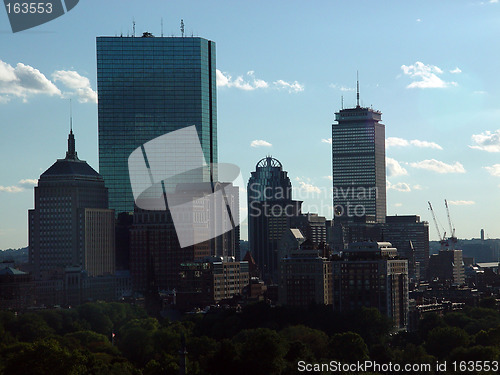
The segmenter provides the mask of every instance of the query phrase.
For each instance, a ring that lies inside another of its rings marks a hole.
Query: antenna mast
[[[164,36],[163,31],[163,18],[161,18],[161,37],[163,37]]]
[[[181,20],[180,29],[182,37],[184,37],[184,23],[182,18]]]
[[[344,109],[344,99],[342,94],[341,99],[341,109]]]
[[[360,107],[359,102],[360,95],[359,94],[359,73],[357,70],[357,105],[358,109]]]
[[[135,21],[133,18],[133,37],[135,37]]]
[[[70,133],[72,133],[72,100],[70,97]]]

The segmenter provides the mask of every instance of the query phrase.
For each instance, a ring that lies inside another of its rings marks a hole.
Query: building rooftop
[[[21,271],[11,267],[7,267],[7,268],[0,270],[0,275],[24,275],[27,273],[22,271]]]
[[[71,130],[68,137],[68,150],[64,159],[59,159],[48,169],[41,175],[41,178],[59,176],[77,176],[92,177],[101,179],[102,178],[97,171],[96,171],[84,161],[78,158],[75,148],[75,140],[73,132]]]

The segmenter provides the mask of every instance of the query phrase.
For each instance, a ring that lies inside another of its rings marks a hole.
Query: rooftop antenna
[[[359,91],[359,73],[357,70],[357,105],[358,109],[360,107],[359,102],[359,96],[360,98]]]
[[[133,37],[135,37],[135,21],[133,18]]]
[[[342,94],[341,99],[341,109],[344,109],[344,99]]]
[[[161,37],[165,36],[163,34],[163,18],[161,18]]]
[[[180,28],[181,34],[183,38],[184,36],[184,24],[183,19],[181,19]]]
[[[72,133],[72,100],[71,98],[69,99],[70,103],[70,133]]]

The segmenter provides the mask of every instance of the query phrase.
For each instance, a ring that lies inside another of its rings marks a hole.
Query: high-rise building
[[[333,305],[335,311],[350,311],[359,309],[363,307],[374,307],[384,314],[392,319],[396,329],[404,329],[408,322],[408,262],[397,258],[397,249],[392,247],[391,242],[366,242],[351,243],[348,249],[344,251],[341,260],[333,261]]]
[[[283,234],[290,226],[290,218],[299,215],[302,202],[292,200],[292,186],[289,178],[281,163],[276,159],[269,156],[257,162],[255,171],[251,173],[247,188],[248,205],[249,241],[250,250],[265,281],[277,284],[278,263],[278,246]]]
[[[181,227],[175,225],[170,210],[156,211],[143,210],[136,207],[133,217],[133,223],[130,229],[130,268],[134,290],[141,292],[150,292],[154,289],[167,290],[182,290],[181,269],[181,264],[194,262],[212,256],[227,258],[233,257],[239,244],[239,226],[218,236],[213,233],[214,226],[210,225],[215,220],[226,220],[220,212],[225,209],[226,201],[215,200],[219,205],[214,206],[207,191],[211,191],[210,184],[193,184],[189,196],[197,198],[194,212],[184,212],[176,213],[192,220],[184,219]],[[215,190],[224,188],[228,203],[238,207],[239,189],[230,183],[215,182]],[[194,238],[211,238],[203,241],[196,240],[194,245],[181,247],[178,236],[179,231],[185,233],[190,231]],[[179,184],[177,194],[179,199],[183,197],[189,187],[184,184]],[[233,221],[239,222],[238,212],[234,212]]]
[[[85,271],[90,276],[97,276],[115,273],[114,212],[108,208],[108,192],[102,177],[84,161],[77,157],[74,134],[71,130],[68,140],[68,150],[64,159],[59,159],[41,175],[35,188],[35,208],[29,211],[29,260],[35,280],[50,278],[57,274],[60,278],[67,267],[75,267]]]
[[[281,304],[294,306],[307,307],[312,303],[323,304],[332,304],[332,262],[322,256],[322,252],[313,241],[310,240],[300,243],[300,237],[297,236],[297,249],[289,251],[287,255],[280,260],[279,287],[279,300]],[[297,229],[290,230],[292,236]]]
[[[358,92],[358,105],[354,108],[342,109],[335,114],[337,123],[332,124],[332,168],[334,219],[350,220],[356,217],[373,216],[376,222],[384,222],[386,215],[386,178],[385,155],[385,127],[381,122],[381,112],[368,108],[359,106],[359,89]]]
[[[154,37],[149,33],[144,33],[142,37],[97,37],[98,126],[99,130],[99,170],[109,190],[109,205],[117,214],[121,212],[134,212],[134,199],[129,178],[128,157],[133,151],[154,138],[185,127],[195,125],[206,162],[210,167],[217,162],[216,66],[215,43],[199,37]],[[202,174],[195,182],[210,182],[211,174],[216,181],[216,170],[208,174],[200,169]]]
[[[327,240],[327,231],[326,218],[315,213],[305,213],[291,218],[290,223],[291,228],[297,228],[301,230],[307,240],[309,240],[318,245],[322,243],[326,244]]]
[[[386,216],[386,222],[382,227],[382,233],[384,241],[390,241],[392,245],[398,249],[398,253],[400,257],[409,260],[410,278],[416,279],[418,273],[421,277],[425,278],[429,261],[429,222],[421,221],[419,215],[401,215],[399,216]],[[419,265],[419,270],[415,269],[416,265]]]
[[[432,255],[429,260],[428,275],[428,281],[436,281],[441,284],[446,285],[461,285],[465,283],[465,274],[462,250],[448,249],[441,249],[438,254]]]

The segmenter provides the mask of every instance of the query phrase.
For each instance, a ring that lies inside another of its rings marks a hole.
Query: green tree
[[[353,363],[357,361],[363,361],[369,359],[369,353],[368,348],[363,339],[359,334],[352,332],[346,332],[344,333],[334,334],[330,339],[330,351],[331,358],[348,363]]]
[[[42,375],[76,375],[85,373],[84,357],[77,353],[73,353],[66,349],[60,346],[58,342],[54,340],[44,340],[26,346],[15,355],[8,359],[5,368],[5,374]]]
[[[281,338],[276,331],[265,328],[258,328],[256,329],[246,330],[242,331],[233,338],[233,342],[238,346],[239,356],[240,373],[252,375],[257,374],[269,374],[267,375],[280,374],[286,364],[284,359],[287,349],[286,343]]]
[[[431,330],[428,335],[426,345],[427,351],[431,354],[441,359],[445,358],[453,349],[467,346],[470,340],[469,335],[462,329],[455,327],[439,327]]]
[[[281,337],[282,337],[289,342],[294,342],[296,341],[304,343],[310,350],[314,355],[316,359],[326,358],[328,350],[328,336],[322,331],[301,325],[297,325],[295,326],[291,326],[284,329],[280,333]]]

